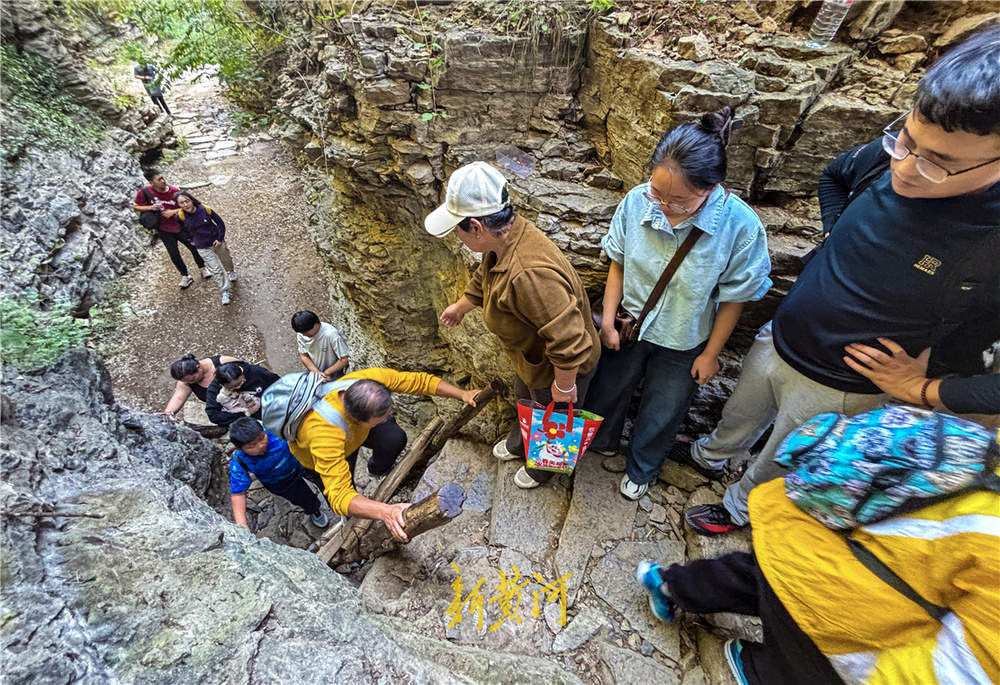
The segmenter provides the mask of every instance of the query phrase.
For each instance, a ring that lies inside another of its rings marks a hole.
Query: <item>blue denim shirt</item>
[[[718,186],[698,213],[673,228],[659,207],[642,196],[651,189],[648,182],[631,189],[616,209],[608,233],[602,241],[602,247],[610,258],[624,267],[623,306],[637,317],[665,267],[694,225],[705,232],[681,264],[659,302],[654,307],[640,330],[640,339],[674,350],[689,351],[709,338],[719,302],[750,302],[762,298],[772,284],[768,276],[771,268],[764,227],[755,212],[741,199]]]

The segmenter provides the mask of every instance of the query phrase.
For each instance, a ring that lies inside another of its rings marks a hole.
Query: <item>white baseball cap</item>
[[[500,171],[483,161],[476,161],[461,167],[452,173],[447,183],[445,202],[425,217],[425,228],[431,235],[442,237],[451,232],[457,224],[467,217],[482,217],[499,211],[508,205],[509,201],[504,191],[507,181]]]

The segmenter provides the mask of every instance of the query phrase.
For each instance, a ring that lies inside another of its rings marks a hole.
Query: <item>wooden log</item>
[[[412,505],[403,512],[404,531],[410,541],[416,536],[446,524],[461,513],[465,498],[464,490],[457,483],[449,483],[427,497]],[[350,550],[342,549],[330,562],[332,566],[374,558],[391,550],[403,543],[395,539],[382,521],[374,522],[368,533],[360,538],[358,546]]]
[[[317,553],[323,561],[329,563],[332,557],[346,544],[356,545],[359,537],[367,531],[371,524],[371,520],[349,517],[342,525],[328,531],[321,536],[317,543],[318,547]],[[418,450],[422,451],[445,422],[439,417],[435,417],[421,433],[415,441],[405,449],[396,465],[383,481],[379,488],[399,469],[401,464],[408,461],[409,455]],[[387,501],[380,498],[380,493],[377,489],[372,499],[379,501]]]
[[[389,501],[403,481],[407,478],[414,467],[426,461],[427,463],[440,451],[447,440],[457,434],[466,423],[473,418],[492,400],[506,391],[506,386],[502,381],[494,379],[488,387],[480,391],[475,398],[476,406],[466,405],[451,419],[444,421],[437,417],[432,423],[438,422],[439,428],[432,432],[426,429],[414,444],[413,449],[408,452],[405,457],[401,458],[375,491],[373,499],[384,502]]]

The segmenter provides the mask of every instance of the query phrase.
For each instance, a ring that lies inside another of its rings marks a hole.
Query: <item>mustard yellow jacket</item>
[[[786,498],[783,478],[759,486],[750,493],[749,504],[755,554],[767,580],[800,628],[812,639],[847,684],[896,685],[1000,683],[1000,494],[975,491],[855,530],[852,535],[928,601],[951,610],[940,623],[871,572],[851,554],[841,534],[826,528]]]
[[[345,419],[348,426],[348,435],[339,427],[329,424],[317,411],[311,411],[302,422],[295,441],[289,443],[289,448],[302,465],[319,473],[324,484],[324,494],[334,512],[339,515],[346,515],[351,500],[358,495],[352,484],[352,476],[346,457],[361,447],[370,432],[369,428],[351,418],[346,412],[339,397],[339,391],[334,390],[323,398]],[[435,394],[441,379],[426,373],[403,372],[384,368],[367,368],[347,374],[338,380],[355,379],[371,379],[382,383],[392,392],[431,395]]]

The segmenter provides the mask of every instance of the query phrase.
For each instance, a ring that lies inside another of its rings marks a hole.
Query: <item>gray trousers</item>
[[[211,273],[214,281],[219,287],[221,291],[226,292],[230,290],[230,282],[228,274],[234,271],[232,260],[224,240],[217,245],[206,248],[198,248],[198,252],[204,261],[206,266]]]
[[[836,412],[851,416],[877,408],[889,401],[890,395],[849,393],[830,388],[808,378],[793,369],[778,356],[772,341],[771,324],[767,323],[760,330],[751,348],[744,359],[740,378],[732,395],[724,406],[720,422],[711,434],[698,440],[692,447],[692,457],[703,466],[717,467],[729,460],[742,460],[747,458],[750,449],[773,422],[774,428],[764,447],[739,481],[727,487],[723,502],[734,522],[744,525],[749,522],[747,502],[750,491],[758,485],[784,475],[788,470],[774,462],[776,450],[786,436],[805,421],[820,413]]]

